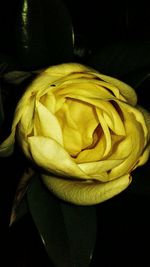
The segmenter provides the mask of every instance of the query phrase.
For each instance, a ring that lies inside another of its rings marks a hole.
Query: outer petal
[[[107,82],[113,85],[119,89],[120,93],[124,96],[128,103],[129,103],[134,106],[136,105],[137,101],[137,96],[133,88],[127,84],[115,78],[108,76],[98,73],[97,72],[97,76]]]
[[[71,73],[83,72],[86,71],[84,72],[90,71],[90,68],[84,65],[77,63],[65,63],[63,64],[52,66],[46,69],[45,72],[49,75],[57,77],[61,77],[67,75],[69,75]]]
[[[120,93],[128,102],[129,103],[133,105],[136,105],[137,101],[137,96],[133,88],[127,84],[115,78],[105,75],[102,74],[95,70],[90,67],[83,65],[75,63],[71,63],[69,64],[62,64],[58,66],[53,66],[46,70],[50,75],[56,74],[60,76],[59,77],[63,74],[64,75],[68,75],[72,73],[84,72],[95,76],[98,77],[105,82],[106,82],[110,85],[112,92],[113,90],[116,96],[116,90],[120,89],[119,90]]]
[[[124,125],[119,113],[116,109],[117,108],[113,107],[113,104],[108,101],[100,101],[103,103],[101,103],[102,105],[101,110],[103,111],[103,115],[104,119],[109,127],[115,134],[125,136],[125,132]]]
[[[58,197],[65,201],[67,201],[77,205],[92,205],[100,203],[108,199],[109,199],[118,194],[126,188],[127,188],[131,181],[131,178],[129,174],[126,175],[120,178],[106,183],[88,182],[83,182],[72,181],[61,179],[57,177],[42,175],[42,178],[44,183],[50,191],[51,191]]]
[[[140,110],[140,111],[142,114],[144,118],[148,133],[148,137],[147,135],[148,139],[148,140],[150,144],[150,113],[142,107],[140,106],[136,106],[137,109]],[[141,122],[143,126],[144,128],[144,120],[143,122],[141,118],[140,122]]]
[[[11,155],[13,151],[15,140],[16,128],[20,120],[26,109],[26,105],[28,100],[27,101],[26,97],[22,97],[20,101],[18,103],[14,114],[14,118],[12,123],[11,132],[11,133],[4,142],[0,144],[0,155],[1,157],[5,157]]]
[[[35,136],[37,137],[28,137],[28,140],[31,154],[33,159],[36,164],[44,169],[49,172],[55,173],[55,174],[63,176],[81,178],[85,179],[84,178],[88,179],[90,177],[84,173],[71,158],[68,153],[64,150],[62,146],[54,140],[49,138],[40,136]]]
[[[18,126],[19,124],[18,128],[22,127],[22,131],[25,137],[26,136],[31,135],[31,133],[33,129],[34,118],[35,104],[35,99],[32,99],[26,106],[22,115],[19,121]]]
[[[116,101],[124,114],[124,117],[126,117],[126,114],[134,114],[134,115],[136,119],[136,121],[138,121],[141,125],[142,129],[143,128],[145,140],[145,144],[147,143],[148,139],[150,137],[150,117],[149,113],[142,108],[138,106],[134,107],[131,107],[133,106],[127,104],[127,103],[120,102],[116,100]],[[127,122],[129,120],[130,122],[130,118],[127,118]],[[148,134],[149,136],[148,138]]]
[[[150,155],[150,113],[142,107],[141,106],[137,106],[138,109],[140,110],[144,117],[148,132],[147,137],[147,142],[143,155],[141,155],[137,164],[135,167],[140,166],[146,163]]]
[[[32,95],[32,93],[37,94],[37,92],[39,97],[43,95],[47,90],[47,87],[50,91],[50,86],[54,84],[53,83],[57,82],[62,78],[67,80],[67,75],[68,77],[71,73],[75,73],[88,72],[89,70],[89,68],[83,65],[76,63],[69,63],[65,64],[62,64],[51,66],[42,71],[41,72],[33,81],[28,87],[28,89],[25,94],[28,97]],[[53,88],[52,86],[51,90]]]
[[[34,121],[35,102],[35,101],[34,97],[27,105],[26,103],[26,107],[22,116],[18,124],[18,126],[16,132],[17,141],[18,141],[20,145],[26,156],[30,158],[31,156],[29,150],[27,139],[27,137],[31,135],[33,133]]]
[[[130,141],[126,148],[126,150],[130,152],[129,156],[125,159],[123,163],[113,169],[112,170],[109,174],[112,179],[117,177],[125,175],[126,173],[130,173],[133,169],[139,158],[142,154],[144,149],[145,141],[144,133],[142,125],[136,120],[136,118],[132,112],[126,112],[126,110],[124,110],[124,115],[125,119],[124,123],[128,140]],[[112,154],[112,158],[116,155],[117,157],[117,150],[116,153]],[[119,156],[118,154],[118,158],[120,158]]]
[[[5,140],[1,145],[0,143],[0,156],[2,157],[6,157],[12,154],[13,152],[14,145],[15,141],[15,128],[11,133],[9,137],[6,139]]]
[[[67,77],[66,80],[62,83],[54,88],[53,91],[54,92],[56,96],[68,96],[73,94],[76,96],[84,96],[89,98],[106,99],[115,99],[115,96],[109,91],[105,88],[101,86],[101,85],[97,80],[91,79],[82,78],[70,80],[67,80]]]

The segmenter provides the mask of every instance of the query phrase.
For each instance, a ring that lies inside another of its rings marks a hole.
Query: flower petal
[[[15,140],[15,128],[11,133],[8,138],[3,141],[0,145],[0,156],[2,157],[6,157],[12,154],[13,152]]]
[[[116,78],[101,74],[102,73],[97,73],[97,76],[107,82],[113,85],[117,88],[119,89],[120,94],[122,94],[128,102],[129,103],[134,106],[136,105],[137,101],[137,96],[133,88],[127,84],[122,81],[121,81],[117,79]]]
[[[34,118],[35,104],[35,100],[33,97],[28,103],[26,106],[26,107],[23,114],[22,115],[18,124],[18,130],[21,126],[22,129],[21,130],[25,137],[26,136],[27,136],[31,134],[33,130]]]
[[[108,102],[104,101],[101,101],[102,106],[101,109],[103,111],[103,115],[104,119],[106,122],[108,126],[115,134],[124,136],[125,134],[125,130],[123,122],[119,113],[115,107],[114,108],[113,104],[107,101]]]
[[[111,178],[107,173],[115,167],[119,165],[123,162],[123,159],[109,159],[107,160],[103,160],[96,162],[91,162],[78,164],[78,165],[80,168],[81,169],[91,177],[94,179],[104,182],[111,180],[110,178]]]
[[[99,122],[95,111],[95,108],[91,105],[81,101],[73,99],[67,99],[66,104],[68,106],[68,110],[71,117],[75,124],[78,131],[82,137],[82,150],[88,146],[89,146],[92,144],[93,140],[93,135],[94,131],[97,126]],[[86,125],[86,129],[85,131],[85,127]]]
[[[147,140],[149,145],[150,143],[150,113],[142,107],[140,106],[136,106],[137,109],[136,112],[137,114],[137,110],[140,111],[140,113],[138,112],[139,114],[137,115],[139,115],[137,119],[139,121],[140,121],[143,126],[144,131],[146,139],[147,139],[146,142]],[[144,122],[145,120],[145,124]]]
[[[124,149],[129,152],[129,156],[118,166],[113,169],[109,174],[110,175],[112,179],[116,177],[118,177],[130,172],[134,169],[134,167],[142,154],[144,148],[145,142],[144,133],[142,125],[137,121],[135,115],[132,113],[126,111],[126,109],[124,109],[124,116],[125,120],[124,123],[126,131],[127,138],[125,139],[129,140],[129,144]],[[116,155],[117,157],[117,150],[116,153],[112,154],[112,158]],[[118,157],[119,159],[119,155],[118,153]]]
[[[78,63],[62,63],[64,64],[60,64],[58,65],[52,66],[46,69],[45,72],[46,73],[51,76],[54,77],[52,76],[59,78],[57,77],[62,77],[66,75],[69,75],[70,73],[87,72],[91,69],[90,68]]]
[[[27,99],[24,95],[18,103],[14,114],[14,117],[11,129],[11,133],[9,137],[1,144],[0,145],[0,156],[3,157],[8,156],[12,154],[15,141],[16,129],[16,128],[22,117],[24,117],[22,127],[22,132],[29,134],[29,130],[30,132],[31,128],[29,125],[31,126],[32,122],[32,119],[31,119],[33,111],[34,105],[34,99],[32,98],[27,100]]]
[[[76,96],[81,96],[90,98],[105,99],[115,99],[115,98],[107,89],[102,87],[97,80],[89,79],[90,80],[86,79],[81,78],[83,79],[71,80],[67,80],[63,83],[56,87],[55,88],[53,91],[53,93],[55,93],[56,98],[59,96],[66,96],[68,97],[73,94]]]
[[[55,140],[62,145],[63,145],[63,140],[62,131],[59,122],[56,117],[56,116],[51,113],[48,109],[43,106],[40,102],[36,101],[35,120],[35,126],[37,134],[42,136],[51,138]]]
[[[54,95],[51,91],[49,92],[48,92],[39,99],[41,100],[39,100],[43,106],[45,106],[50,112],[54,114],[55,112],[56,104],[56,100]]]
[[[106,146],[106,139],[104,135],[100,135],[102,136],[98,137],[99,139],[100,140],[96,142],[98,143],[94,146],[81,151],[74,160],[75,162],[80,164],[81,163],[92,162],[101,160],[103,158]]]
[[[42,179],[47,188],[58,197],[63,200],[66,201],[70,202],[77,205],[92,205],[100,203],[108,199],[109,199],[118,194],[128,187],[131,181],[131,178],[129,174],[109,182],[104,183],[90,182],[80,182],[61,179],[60,178],[46,175],[42,175]]]
[[[87,179],[89,178],[77,165],[71,158],[68,153],[64,150],[62,146],[54,140],[47,137],[37,136],[33,136],[35,137],[28,137],[28,140],[31,154],[33,159],[36,164],[45,170],[52,173],[62,176],[81,178],[85,178]]]
[[[82,147],[82,137],[74,120],[73,120],[69,111],[69,107],[68,106],[65,102],[60,110],[56,113],[56,117],[57,117],[60,123],[62,129],[64,146],[70,155],[74,156],[78,153],[79,153]]]
[[[103,117],[101,110],[97,108],[96,110],[99,121],[104,133],[106,141],[106,145],[104,155],[105,156],[110,152],[111,148],[111,137],[109,129],[107,124],[106,123],[106,122]]]

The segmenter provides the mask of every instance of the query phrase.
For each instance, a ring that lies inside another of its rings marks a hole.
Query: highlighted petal
[[[110,180],[110,176],[106,173],[111,170],[115,167],[119,165],[123,162],[123,159],[119,159],[113,160],[113,159],[111,160],[104,160],[96,162],[84,163],[79,164],[78,166],[86,173],[91,177],[94,179],[104,182],[106,182]]]
[[[124,116],[125,120],[124,123],[126,131],[127,138],[125,139],[129,142],[125,148],[125,142],[124,145],[124,151],[125,149],[128,153],[129,151],[129,156],[118,166],[113,169],[109,174],[112,179],[118,177],[122,176],[127,173],[131,172],[134,168],[143,152],[145,142],[144,133],[142,126],[136,119],[133,113],[129,113],[124,110]],[[119,154],[117,153],[117,149],[116,151],[111,157],[113,158],[117,156],[117,154],[119,159],[121,157],[120,153],[122,153],[124,154],[123,148],[121,147],[121,143],[120,142]]]
[[[102,101],[102,107],[104,120],[105,120],[108,126],[115,134],[124,136],[125,134],[125,130],[123,122],[119,113],[113,105],[112,103],[104,101]]]
[[[79,133],[81,134],[82,138],[82,149],[86,148],[86,147],[91,145],[93,141],[93,135],[94,131],[97,126],[99,121],[98,120],[95,110],[95,108],[91,105],[81,101],[77,100],[67,99],[66,103],[68,107],[70,116],[75,123]],[[86,131],[85,129],[86,126]]]
[[[40,136],[35,136],[37,137],[28,137],[29,146],[32,157],[35,163],[42,168],[47,171],[62,176],[81,178],[89,178],[76,164],[71,158],[68,153],[64,150],[62,146],[54,140],[49,138]]]
[[[105,75],[97,73],[96,75],[100,78],[109,83],[113,85],[117,88],[118,88],[121,95],[123,95],[128,102],[129,103],[134,106],[136,105],[137,101],[137,96],[133,88],[127,84],[115,78]]]
[[[84,71],[85,72],[89,71],[90,69],[87,67],[78,63],[63,63],[65,64],[61,64],[53,66],[52,66],[46,69],[45,72],[46,73],[49,75],[58,77],[62,77],[66,75],[69,75],[71,73],[75,73],[73,72],[78,73],[79,71],[79,73]]]
[[[115,99],[115,97],[105,88],[104,88],[100,85],[99,85],[98,81],[92,80],[83,79],[80,79],[76,80],[67,80],[62,84],[61,84],[57,87],[54,90],[57,99],[58,96],[66,96],[68,97],[72,95],[79,97],[80,96],[89,98],[104,99]]]
[[[128,187],[131,181],[131,177],[128,173],[127,175],[106,183],[88,182],[80,182],[61,179],[57,177],[42,175],[42,179],[47,188],[58,197],[63,200],[78,205],[92,205],[100,203],[108,199],[109,199],[118,194]]]
[[[39,102],[37,100],[36,105],[36,107],[35,126],[37,134],[38,135],[51,138],[55,140],[62,145],[63,145],[63,140],[62,131],[59,122],[55,116],[46,108]]]
[[[40,101],[43,105],[44,106],[52,113],[54,114],[55,112],[56,104],[56,100],[54,94],[51,92],[49,92],[47,93],[40,98]]]
[[[67,104],[65,102],[61,109],[57,112],[56,116],[58,119],[60,123],[62,129],[63,135],[64,146],[68,153],[73,156],[80,152],[80,151],[82,147],[82,137],[78,129],[76,124],[72,118]]]
[[[105,156],[110,152],[111,148],[111,137],[109,129],[104,119],[100,110],[98,109],[96,109],[96,110],[100,124],[103,130],[105,137],[106,141],[106,145],[104,155]]]
[[[22,127],[21,128],[22,133],[23,131],[24,137],[25,137],[31,134],[31,133],[33,129],[34,118],[35,104],[35,99],[32,99],[26,106],[26,107],[18,124],[18,128]]]

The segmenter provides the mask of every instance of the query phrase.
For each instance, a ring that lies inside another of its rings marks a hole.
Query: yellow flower
[[[62,199],[80,205],[90,205],[102,202],[110,198],[124,190],[131,183],[131,174],[132,170],[146,162],[149,156],[150,148],[149,144],[150,122],[150,116],[145,110],[137,106],[137,97],[135,91],[128,85],[114,78],[101,74],[95,70],[83,65],[74,63],[69,63],[50,67],[43,71],[29,86],[17,105],[14,116],[11,134],[0,146],[0,154],[1,156],[11,153],[16,138],[20,145],[25,155],[39,167],[44,184],[56,195]]]

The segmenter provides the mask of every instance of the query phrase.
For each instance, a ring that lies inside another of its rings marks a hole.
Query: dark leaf
[[[31,213],[36,226],[38,230],[44,245],[51,260],[55,265],[57,267],[70,267],[79,266],[84,267],[89,266],[95,244],[96,234],[96,224],[95,207],[80,207],[71,205],[67,203],[64,203],[60,200],[52,195],[44,186],[40,181],[39,177],[35,177],[32,181],[31,185],[27,192],[29,207]]]
[[[109,44],[99,50],[99,52],[90,58],[89,57],[88,64],[90,65],[98,70],[102,73],[119,78],[127,82],[128,81],[131,85],[136,86],[143,78],[144,77],[149,73],[150,69],[150,41],[140,42],[142,41],[131,41],[127,40],[122,42],[117,42],[109,45]]]
[[[32,74],[31,72],[19,71],[15,70],[13,71],[9,71],[11,72],[4,73],[3,77],[6,82],[12,84],[17,85],[21,83],[25,80],[29,78],[29,76],[30,78]]]
[[[138,101],[139,105],[143,106],[145,108],[150,112],[150,103],[149,99],[150,85],[150,71],[149,69],[149,73],[144,76],[144,74],[141,80],[140,79],[137,85],[136,83],[136,92],[138,96]]]
[[[15,224],[23,217],[29,212],[28,207],[27,198],[26,200],[26,196],[25,194],[23,198],[22,198],[17,206],[13,205],[13,207],[11,213],[10,221],[9,225],[10,227]]]
[[[89,266],[91,260],[93,256],[93,253],[96,241],[96,223],[97,219],[96,218],[95,207],[83,206],[75,206],[64,203],[61,203],[61,206],[64,219],[65,226],[68,237],[70,248],[71,258],[73,259],[74,265],[75,266],[82,267]]]
[[[149,196],[150,194],[150,163],[150,159],[146,164],[136,169],[133,173],[133,179],[131,185],[128,189],[128,193],[131,194],[139,196],[144,196],[142,195]]]
[[[14,198],[11,215],[10,220],[10,226],[19,218],[23,216],[27,211],[27,209],[26,200],[24,200],[25,194],[27,190],[29,183],[32,178],[34,173],[32,169],[28,168],[29,169],[26,169],[21,177],[18,185],[16,191]],[[20,206],[21,204],[21,208]]]
[[[71,267],[71,261],[68,241],[66,233],[65,228],[63,217],[60,204],[58,200],[53,197],[49,192],[47,192],[41,183],[38,176],[33,179],[30,187],[27,193],[29,208],[30,211],[36,226],[39,232],[42,241],[47,251],[49,256],[52,261],[57,267],[61,266],[62,267]]]
[[[1,87],[0,90],[0,128],[1,128],[3,123],[4,117],[3,105],[2,100],[1,91]],[[0,130],[0,132],[1,132],[1,131]]]
[[[16,39],[16,51],[18,59],[23,69],[35,69],[43,67],[68,61],[72,60],[73,52],[73,32],[71,20],[70,15],[66,7],[61,0],[21,0],[16,8],[17,10],[15,33]]]

